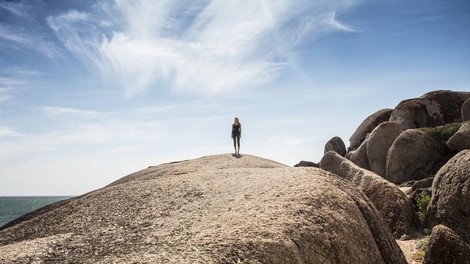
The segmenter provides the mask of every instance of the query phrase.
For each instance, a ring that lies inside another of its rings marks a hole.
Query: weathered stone
[[[342,139],[341,138],[336,136],[337,137],[334,137],[327,142],[324,149],[324,153],[328,152],[329,151],[334,151],[341,155],[341,156],[345,156],[346,152],[346,148],[344,143]]]
[[[414,210],[412,201],[395,185],[389,182],[373,172],[363,169],[357,166],[350,161],[333,152],[328,152],[323,157],[320,163],[320,168],[334,173],[354,183],[360,190],[364,192],[378,210],[380,214],[387,224],[396,238],[400,238],[404,234],[409,233],[413,228],[419,224]]]
[[[419,98],[410,99],[402,101],[396,106],[391,115],[390,120],[399,123],[406,129],[410,128],[429,127],[434,127],[457,122],[461,122],[461,108],[464,101],[470,98],[470,92],[438,91],[434,91],[425,94]]]
[[[317,163],[309,161],[301,161],[297,164],[293,166],[296,167],[314,167],[318,168],[320,166]]]
[[[449,148],[449,149],[459,151],[466,149],[470,149],[470,122],[465,122],[460,128],[446,143]]]
[[[426,219],[427,225],[432,226],[438,224],[442,224],[447,226],[456,232],[468,243],[470,242],[470,165],[470,150],[463,150],[447,162],[438,172],[435,177],[432,188],[432,198],[427,211]]]
[[[394,263],[405,264],[406,260],[389,230],[382,222],[378,213],[367,197],[352,184],[324,170],[313,168],[293,168],[268,160],[248,155],[237,159],[228,154],[204,157],[199,159],[151,167],[125,177],[99,190],[74,198],[52,210],[38,214],[32,213],[30,218],[0,231],[0,263],[218,263],[344,263]]]
[[[470,99],[468,99],[462,104],[461,111],[461,116],[463,121],[470,121]]]
[[[393,110],[391,109],[383,109],[374,113],[366,118],[359,126],[352,135],[349,140],[350,141],[350,145],[348,149],[350,151],[354,150],[361,145],[366,138],[367,134],[371,132],[378,125],[383,122],[388,121]]]
[[[384,177],[386,173],[386,163],[388,151],[395,140],[404,130],[402,126],[399,123],[387,121],[382,123],[375,128],[370,135],[367,146],[367,157],[370,170]]]
[[[353,151],[349,152],[346,156],[347,160],[348,159],[358,166],[365,169],[370,170],[370,166],[368,161],[367,152],[368,139],[366,139],[359,147],[359,148]]]
[[[463,241],[453,230],[443,225],[438,225],[433,228],[431,234],[426,250],[425,255],[422,264],[470,264],[470,246]]]
[[[419,180],[434,174],[445,161],[447,151],[446,147],[425,133],[416,129],[408,129],[400,134],[398,138],[393,143],[387,155],[386,172],[385,178],[390,181],[397,184],[413,180]]]

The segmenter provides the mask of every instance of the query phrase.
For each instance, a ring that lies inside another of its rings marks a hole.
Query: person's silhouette
[[[240,147],[241,129],[241,124],[238,117],[235,117],[234,122],[232,125],[232,131],[231,135],[234,143],[235,155],[240,155]],[[238,145],[238,149],[237,147]]]

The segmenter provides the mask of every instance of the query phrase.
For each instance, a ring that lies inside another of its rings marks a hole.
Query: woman
[[[240,147],[241,129],[241,125],[239,121],[238,117],[235,117],[234,122],[234,124],[232,124],[232,134],[231,134],[234,144],[235,151],[235,155],[239,155],[240,153]],[[238,148],[237,150],[237,146],[238,144]]]

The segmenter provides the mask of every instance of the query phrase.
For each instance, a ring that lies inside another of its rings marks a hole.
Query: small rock
[[[342,156],[345,156],[346,152],[346,148],[344,143],[342,139],[341,138],[336,136],[336,137],[331,138],[326,144],[324,148],[324,153],[326,153],[329,151],[334,151]]]
[[[301,161],[297,164],[293,166],[296,167],[317,167],[318,169],[319,165],[317,163],[309,161]]]
[[[407,234],[405,234],[401,236],[400,239],[400,240],[404,241],[409,240],[412,238]]]

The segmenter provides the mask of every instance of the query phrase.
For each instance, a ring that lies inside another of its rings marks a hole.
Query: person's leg
[[[240,136],[237,136],[238,149],[237,154],[240,154]]]
[[[236,137],[237,136],[232,136],[233,141],[234,145],[235,154],[237,154],[236,138]]]

